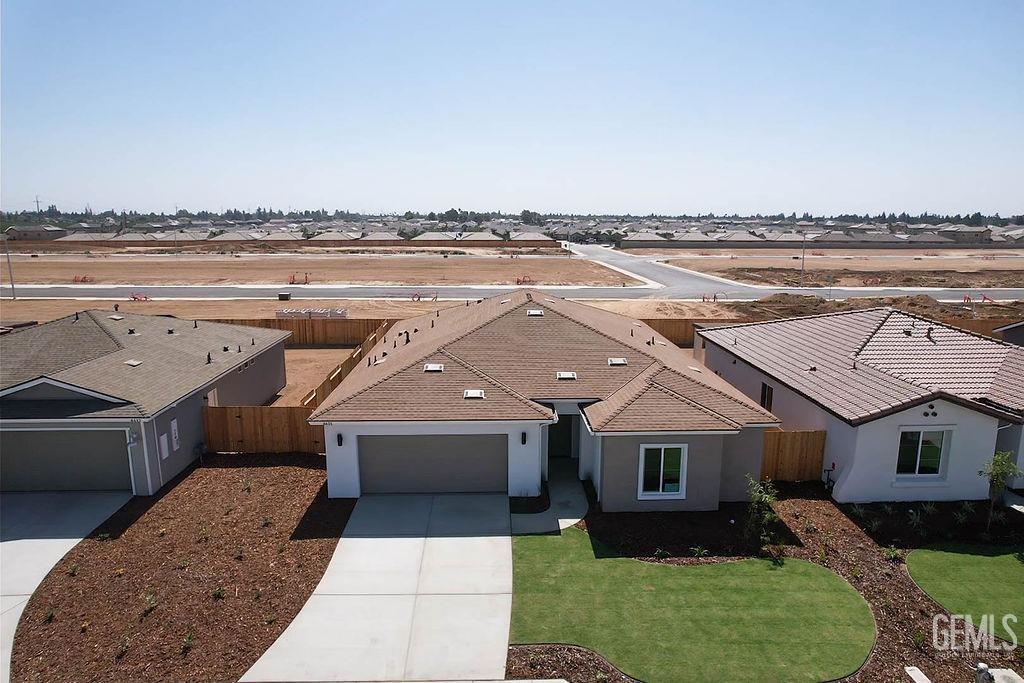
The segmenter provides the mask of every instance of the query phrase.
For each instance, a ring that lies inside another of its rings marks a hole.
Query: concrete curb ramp
[[[505,494],[461,495],[373,495],[360,498],[323,578],[294,621],[244,676],[242,682],[295,681],[462,681],[503,680],[511,619],[512,561],[508,499]]]

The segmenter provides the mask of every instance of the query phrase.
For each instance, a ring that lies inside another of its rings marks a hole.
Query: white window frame
[[[638,458],[637,500],[682,500],[686,498],[686,488],[688,464],[688,443],[649,443],[640,444]],[[659,478],[663,486],[664,466],[664,448],[677,448],[681,449],[680,468],[680,491],[676,493],[648,492],[643,490],[644,455],[646,449],[656,449],[661,449],[661,470]]]
[[[948,456],[952,439],[953,427],[946,425],[909,425],[899,427],[899,437],[896,444],[896,459],[894,467],[895,477],[899,480],[913,479],[918,480],[929,480],[944,479],[946,475],[946,470],[948,463]],[[914,473],[898,473],[899,461],[899,446],[904,432],[918,432],[922,434],[926,432],[939,432],[943,434],[940,453],[939,472],[932,474],[920,474],[916,471],[920,466],[920,455],[922,439],[919,439],[917,457]]]

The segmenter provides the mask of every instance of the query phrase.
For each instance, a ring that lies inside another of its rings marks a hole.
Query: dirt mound
[[[883,306],[887,306],[926,317],[935,318],[965,318],[1024,317],[1024,301],[1001,303],[979,303],[973,304],[943,303],[925,294],[901,297],[869,297],[840,300],[828,300],[821,297],[807,295],[777,294],[752,302],[736,302],[725,305],[746,317],[757,318],[786,317],[822,314]]]

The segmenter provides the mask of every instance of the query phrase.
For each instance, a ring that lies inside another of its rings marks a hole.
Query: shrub
[[[979,471],[979,475],[987,478],[989,482],[989,494],[990,500],[988,520],[986,527],[986,532],[990,529],[996,504],[1001,501],[1006,487],[1006,479],[1024,474],[1011,459],[1012,451],[997,451],[983,469]]]
[[[193,635],[190,630],[185,636],[182,643],[181,650],[182,655],[186,654],[192,649],[193,645]]]
[[[69,576],[73,577],[77,575],[79,567],[78,563],[73,564],[68,568],[67,573]]]
[[[893,545],[891,545],[883,549],[883,556],[890,562],[895,564],[900,563],[903,559],[903,552]]]
[[[919,628],[913,632],[912,637],[913,645],[919,649],[922,649],[925,643],[926,637],[924,631]]]
[[[691,555],[696,558],[700,558],[707,557],[709,553],[707,549],[702,546],[698,545],[690,548]]]
[[[886,503],[881,506],[882,511],[886,516],[890,517],[894,515],[896,511],[894,505]]]
[[[215,600],[219,601],[224,599],[225,595],[225,590],[221,585],[211,591],[211,597]]]
[[[55,618],[55,609],[49,609],[44,617],[44,623],[48,624],[53,622]]]
[[[664,559],[670,557],[670,553],[667,551],[659,547],[654,551],[654,557],[660,559]]]
[[[157,607],[158,603],[156,599],[155,592],[149,591],[140,596],[145,604],[142,612],[140,618],[144,618],[147,616]]]
[[[747,488],[750,499],[743,534],[749,541],[758,540],[762,546],[774,543],[776,539],[773,526],[779,519],[774,510],[774,505],[777,501],[777,492],[771,480],[757,481],[747,474]]]
[[[926,516],[931,516],[937,513],[937,506],[932,502],[928,501],[921,505],[921,512]]]
[[[852,514],[859,519],[864,519],[867,515],[867,510],[863,505],[859,504],[854,504],[851,508]]]

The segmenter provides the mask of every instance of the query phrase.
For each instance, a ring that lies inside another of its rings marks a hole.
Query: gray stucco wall
[[[15,400],[80,400],[89,398],[81,393],[51,384],[43,383],[34,386],[25,388],[8,395],[4,397],[4,400],[14,401]]]
[[[748,484],[747,477],[760,478],[763,455],[764,428],[747,428],[741,430],[739,434],[724,436],[721,463],[720,500],[725,502],[749,501],[747,489]]]
[[[369,493],[505,492],[508,487],[508,436],[504,434],[452,434],[444,435],[358,435],[359,465],[362,492]]]
[[[222,406],[264,405],[286,385],[284,345],[283,340],[253,359],[250,366],[239,371],[234,370],[206,389],[204,393],[215,387],[217,390],[218,404]]]
[[[601,506],[605,512],[640,511],[714,510],[718,508],[722,467],[723,435],[686,435],[674,436],[663,435],[659,436],[601,436]],[[689,445],[686,478],[686,499],[664,500],[638,500],[637,494],[640,451],[641,444],[657,444],[677,443]]]

